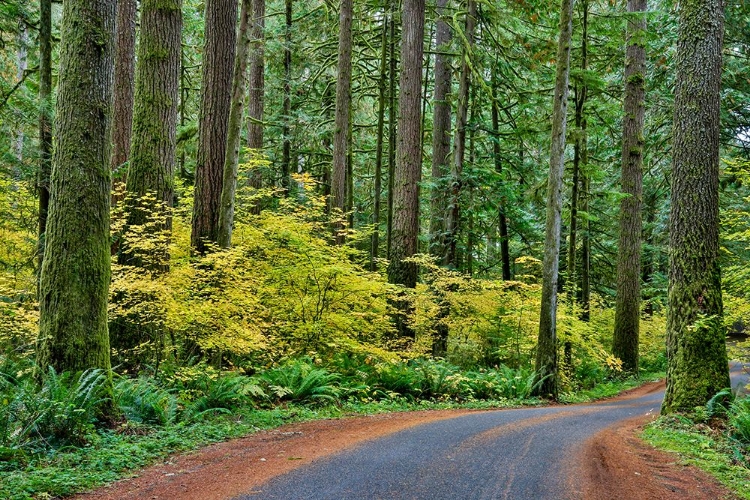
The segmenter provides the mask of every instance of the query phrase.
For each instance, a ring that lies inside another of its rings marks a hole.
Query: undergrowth
[[[2,377],[4,399],[0,411],[0,498],[21,499],[68,495],[113,481],[168,455],[288,423],[361,414],[430,409],[468,408],[483,409],[542,404],[541,400],[531,399],[534,375],[530,370],[504,367],[467,371],[443,361],[417,360],[398,362],[378,362],[341,355],[328,366],[319,366],[312,358],[300,358],[251,375],[240,371],[220,372],[202,364],[165,372],[159,377],[117,378],[113,385],[113,400],[121,415],[121,422],[114,428],[96,427],[96,414],[90,410],[106,381],[95,371],[72,376],[50,373],[40,384],[35,381],[28,366],[6,364]],[[56,426],[67,425],[67,440],[57,439],[59,428],[49,427],[46,415],[55,415]],[[608,384],[612,389],[630,387],[630,382],[619,380]],[[47,402],[43,411],[30,403],[38,400]]]
[[[679,454],[684,463],[695,465],[712,475],[741,498],[750,499],[750,400],[747,396],[734,398],[728,389],[721,392],[711,399],[705,407],[698,407],[689,415],[679,414],[661,417],[644,430],[643,435],[647,442],[659,448]]]

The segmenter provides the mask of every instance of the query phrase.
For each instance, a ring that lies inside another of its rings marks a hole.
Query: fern
[[[262,378],[279,401],[316,402],[326,401],[331,402],[336,401],[342,392],[338,384],[340,375],[330,373],[324,369],[315,368],[305,360],[299,360],[269,371],[261,375]]]
[[[114,385],[114,396],[115,402],[128,420],[139,423],[167,426],[175,422],[178,409],[177,399],[171,392],[160,387],[150,380],[144,378],[134,379],[122,378]]]

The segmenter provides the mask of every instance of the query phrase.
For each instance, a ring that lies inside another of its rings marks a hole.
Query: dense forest
[[[563,0],[559,3],[534,0],[140,0],[4,0],[0,7],[0,470],[12,474],[58,447],[83,445],[113,429],[189,425],[201,416],[275,407],[280,404],[515,401],[535,397],[577,402],[584,392],[631,378],[667,374],[664,414],[695,411],[729,386],[727,343],[740,348],[750,316],[750,61],[750,6],[743,0]],[[750,451],[750,403],[732,402],[727,432],[746,433],[741,454]]]

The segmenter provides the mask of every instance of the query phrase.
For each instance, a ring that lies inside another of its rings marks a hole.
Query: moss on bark
[[[100,368],[110,373],[110,360],[107,318],[107,303],[110,274],[109,214],[111,181],[109,166],[114,34],[115,22],[115,3],[107,0],[69,0],[64,3],[62,27],[58,94],[56,112],[57,143],[54,154],[50,184],[51,196],[46,232],[46,245],[40,285],[40,329],[38,343],[38,363],[43,371],[50,365],[60,372]]]

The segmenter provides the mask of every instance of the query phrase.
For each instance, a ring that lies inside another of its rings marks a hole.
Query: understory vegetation
[[[741,498],[750,499],[750,399],[747,395],[734,398],[729,390],[716,395],[705,407],[698,407],[692,415],[680,414],[662,417],[645,429],[643,436],[651,444],[665,450],[678,453],[685,463],[695,465],[714,476]]]
[[[151,223],[159,228],[169,216],[174,230],[170,239],[158,231],[127,233],[115,208],[113,246],[127,241],[128,250],[153,266],[114,266],[110,313],[115,377],[111,381],[100,370],[63,374],[35,369],[36,306],[32,299],[34,278],[29,271],[16,275],[13,288],[7,272],[2,314],[0,373],[0,496],[14,498],[66,494],[109,481],[166,454],[295,420],[418,408],[499,407],[540,403],[530,397],[536,384],[533,361],[539,302],[538,262],[531,258],[519,258],[516,282],[474,278],[436,266],[427,257],[417,257],[426,279],[414,291],[388,284],[382,271],[369,271],[356,243],[368,235],[350,231],[350,245],[334,246],[318,236],[329,223],[322,200],[310,192],[298,203],[280,202],[278,207],[259,216],[240,213],[234,248],[191,257],[187,222],[191,207],[183,205],[169,215],[155,214]],[[601,300],[591,311],[590,323],[581,321],[574,306],[561,307],[560,331],[566,345],[563,401],[578,402],[611,395],[638,382],[622,374],[618,360],[608,353],[613,315]],[[664,316],[659,306],[642,322],[642,372],[664,371]],[[410,320],[416,335],[407,341],[394,334],[392,300],[406,293],[414,312]],[[447,331],[447,352],[433,358],[434,331]],[[158,266],[169,271],[151,272]]]
[[[0,499],[52,499],[102,485],[170,454],[291,422],[379,412],[445,408],[499,408],[556,401],[566,405],[608,397],[669,372],[664,412],[678,412],[646,430],[653,443],[717,464],[711,471],[746,492],[750,451],[750,401],[721,391],[705,408],[703,402],[726,385],[725,336],[746,339],[750,322],[750,51],[750,2],[603,1],[347,0],[184,0],[169,2],[86,0],[1,0],[0,5],[0,354]],[[701,54],[694,43],[696,25],[716,33],[695,38],[713,43]]]

